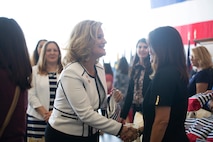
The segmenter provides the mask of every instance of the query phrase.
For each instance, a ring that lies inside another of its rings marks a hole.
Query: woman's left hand
[[[50,116],[52,112],[53,111],[48,111],[50,112],[45,113],[44,118],[47,123],[48,121]]]

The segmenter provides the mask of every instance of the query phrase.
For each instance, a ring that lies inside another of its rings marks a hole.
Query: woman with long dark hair
[[[120,118],[121,116],[121,121],[124,121],[127,117],[131,107],[133,111],[134,112],[129,114],[129,121],[133,123],[133,119],[136,112],[140,112],[143,113],[142,110],[142,106],[144,95],[148,87],[150,81],[149,76],[151,73],[151,68],[149,52],[148,46],[147,42],[145,38],[143,38],[139,40],[136,45],[136,52],[131,69],[130,75],[130,79],[127,93],[126,97],[121,113]]]
[[[143,109],[144,128],[143,137],[143,142],[188,142],[188,139],[186,135],[185,130],[184,124],[186,116],[188,101],[187,91],[188,77],[186,65],[186,59],[185,52],[180,34],[178,32],[175,28],[168,26],[160,27],[155,29],[149,33],[149,50],[153,72],[150,77],[152,80],[144,98]]]
[[[31,66],[27,47],[24,35],[22,30],[18,23],[14,19],[10,19],[5,17],[0,17],[0,113],[1,111],[0,120],[0,125],[1,129],[0,130],[2,134],[0,137],[0,142],[24,142],[25,138],[26,126],[26,120],[27,98],[27,89],[31,88],[31,78],[32,70]],[[17,100],[17,103],[8,123],[3,131],[4,122],[11,106],[13,100],[14,100],[15,96],[19,96]],[[17,86],[20,88],[20,93],[15,95],[15,91]]]

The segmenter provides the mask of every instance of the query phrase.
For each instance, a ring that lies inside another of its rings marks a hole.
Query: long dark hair
[[[14,19],[9,19],[5,17],[0,17],[0,68],[5,70],[8,72],[10,79],[15,83],[13,84],[19,85],[21,89],[29,89],[31,86],[31,80],[32,70],[30,62],[29,55],[24,35],[22,29]]]
[[[178,31],[174,28],[169,26],[164,26],[166,27],[161,27],[157,28],[149,33],[149,41],[150,49],[154,51],[155,56],[153,59],[152,66],[155,74],[159,67],[171,65],[175,66],[180,73],[182,78],[186,81],[188,81],[188,77],[186,65],[186,61],[185,52],[182,40],[180,35]]]
[[[136,52],[133,60],[132,67],[130,75],[131,79],[132,78],[135,72],[135,68],[134,70],[136,64],[138,63],[140,59],[138,55],[137,54]],[[151,66],[150,61],[150,55],[148,54],[149,55],[145,58],[144,59],[144,65],[147,70],[150,70]],[[139,39],[136,45],[136,49],[139,43],[143,43],[147,44],[147,42],[145,38],[140,38],[142,39]]]
[[[32,65],[36,65],[39,59],[38,48],[41,48],[42,45],[40,44],[43,42],[47,42],[47,40],[46,39],[42,39],[38,41],[36,45],[36,47],[33,52],[33,55],[31,61],[32,59],[31,63]]]
[[[129,65],[127,61],[126,57],[121,57],[119,61],[117,70],[120,70],[121,73],[124,74],[128,75],[129,69]]]

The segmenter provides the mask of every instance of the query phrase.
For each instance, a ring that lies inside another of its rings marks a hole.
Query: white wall
[[[150,23],[149,28],[149,30],[153,30],[151,29],[154,28],[161,26],[168,26],[166,25],[175,26],[180,26],[185,25],[202,22],[205,21],[213,20],[213,10],[212,12],[213,6],[213,0],[188,0],[188,1],[159,8],[153,9],[149,9],[148,13],[150,18],[146,21]],[[213,57],[213,41],[211,42],[203,42],[196,45],[204,45],[209,50]],[[186,53],[187,54],[188,45],[184,45]],[[192,49],[194,46],[192,43],[190,46]],[[213,28],[212,31],[208,31],[213,33]],[[189,40],[193,40],[195,39],[191,39]]]
[[[64,47],[68,39],[72,29],[77,22],[87,19],[94,19],[103,22],[103,26],[107,42],[106,48],[107,54],[104,58],[105,61],[113,64],[116,59],[117,61],[117,56],[121,57],[122,54],[126,53],[127,58],[129,58],[131,49],[135,53],[135,45],[138,39],[142,37],[147,37],[149,31],[159,26],[169,25],[176,26],[209,20],[213,20],[213,14],[212,10],[213,6],[213,0],[190,0],[180,3],[155,9],[150,9],[150,0],[79,0],[75,1],[69,0],[38,0],[34,1],[24,0],[0,0],[0,16],[4,16],[14,18],[21,26],[25,34],[30,53],[34,50],[36,44],[39,39],[44,38],[58,42],[62,49]]]
[[[209,20],[213,20],[213,14],[212,10],[213,6],[213,0],[190,0],[183,2],[167,6],[156,9],[154,9],[150,10],[150,17],[149,21],[151,22],[153,27],[156,27],[160,25],[167,25],[176,26],[183,25],[200,22]]]

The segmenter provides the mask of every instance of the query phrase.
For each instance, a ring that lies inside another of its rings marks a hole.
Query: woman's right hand
[[[47,111],[44,107],[45,106],[41,106],[34,109],[43,117],[43,119],[47,122],[50,116],[51,112]]]
[[[52,112],[53,111],[48,111],[50,112],[46,112],[43,117],[46,122],[48,122],[50,116]]]
[[[125,142],[130,142],[135,140],[136,138],[137,140],[138,134],[138,130],[134,128],[131,126],[123,126],[123,127],[120,133],[120,138]]]

